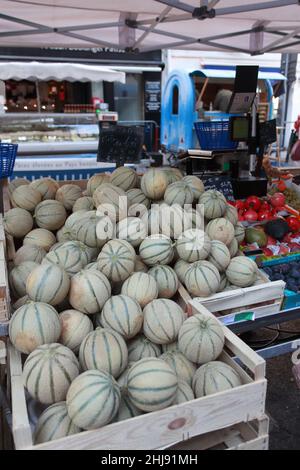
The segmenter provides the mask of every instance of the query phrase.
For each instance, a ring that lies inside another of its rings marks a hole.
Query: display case
[[[7,113],[0,116],[0,138],[2,142],[11,143],[17,143],[19,147],[18,155],[68,153],[97,152],[99,130],[96,115],[91,113],[73,114],[68,113],[64,114],[30,113]]]

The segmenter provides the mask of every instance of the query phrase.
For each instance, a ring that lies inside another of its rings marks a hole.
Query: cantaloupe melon
[[[211,243],[211,247],[210,252],[208,259],[208,261],[214,265],[218,270],[220,273],[225,271],[227,268],[231,260],[231,257],[230,252],[228,248],[224,243],[217,240],[213,240]]]
[[[35,267],[27,278],[26,287],[26,291],[30,298],[35,301],[48,303],[53,306],[57,305],[65,299],[68,294],[70,286],[70,279],[66,272],[58,266],[53,264],[42,264],[42,265]]]
[[[151,268],[148,272],[151,276],[153,276],[157,283],[158,289],[158,297],[162,298],[166,298],[168,299],[173,297],[177,291],[179,283],[177,275],[175,271],[170,266],[164,265],[158,265]]]
[[[97,270],[97,262],[92,262],[90,263],[83,267],[85,268],[82,269],[87,270]]]
[[[128,200],[127,196],[125,192],[122,188],[116,186],[110,183],[105,183],[98,187],[93,194],[93,198],[94,204],[97,209],[97,215],[107,215],[114,221],[122,220],[123,218],[127,217],[128,205]]]
[[[136,273],[132,273],[129,277],[124,283],[121,290],[121,293],[130,297],[134,299],[139,303],[142,308],[150,302],[158,297],[158,287],[156,282],[154,278],[147,273],[141,272]]]
[[[95,211],[87,211],[80,221],[75,222],[72,228],[72,232],[74,236],[74,238],[88,246],[94,248],[98,247],[99,248],[101,247],[109,240],[114,236],[114,225],[111,220],[108,216],[98,216]]]
[[[87,195],[89,196],[93,196],[93,194],[95,191],[101,184],[108,183],[110,182],[110,175],[109,175],[105,173],[97,173],[99,174],[94,174],[94,175],[90,177],[87,183]]]
[[[205,189],[203,182],[196,176],[192,175],[188,175],[183,178],[182,181],[186,183],[192,190],[194,198],[194,201],[198,201],[199,197],[204,193]]]
[[[69,215],[69,216],[66,220],[65,224],[65,228],[72,232],[72,230],[74,226],[77,222],[82,220],[83,216],[84,218],[86,214],[86,210],[81,209],[81,210],[76,211]]]
[[[179,181],[183,179],[183,175],[181,171],[179,170],[180,169],[167,167],[163,169],[166,174],[168,179],[168,183],[169,185],[175,182]]]
[[[128,345],[128,362],[134,362],[138,361],[143,358],[152,357],[159,357],[162,351],[161,349],[161,345],[156,344],[150,341],[147,337],[142,334],[140,334],[128,342],[127,347]]]
[[[11,200],[13,207],[17,207],[33,212],[36,206],[41,202],[42,198],[39,192],[28,185],[23,185],[16,188],[13,192],[11,196]]]
[[[53,230],[57,230],[63,226],[65,222],[67,215],[66,211],[62,203],[54,200],[46,200],[38,204],[35,209],[34,216],[37,226],[41,228],[53,231]]]
[[[66,400],[69,418],[79,427],[88,430],[99,428],[111,422],[117,413],[120,405],[120,391],[117,383],[113,377],[104,371],[90,370],[79,375],[72,383],[68,391]]]
[[[42,261],[42,264],[54,264],[60,266],[70,276],[72,276],[81,270],[84,266],[81,253],[79,249],[65,248],[64,243],[47,254]]]
[[[136,187],[137,183],[137,173],[131,168],[122,166],[117,168],[111,173],[110,181],[112,184],[121,188],[125,191],[127,191]]]
[[[70,229],[68,229],[64,224],[56,233],[56,238],[58,242],[64,242],[69,241],[73,239],[73,235]]]
[[[116,422],[118,422],[129,419],[136,416],[143,414],[143,412],[136,407],[131,401],[127,394],[127,392],[122,392],[121,395],[121,399],[119,409],[117,414],[114,420]]]
[[[61,344],[55,343],[41,345],[36,348],[27,358],[24,364],[23,373],[24,385],[31,397],[44,404],[51,404],[65,400],[69,388],[74,379],[79,375],[79,364],[77,358],[71,350]]]
[[[218,361],[212,361],[205,364],[198,368],[194,376],[193,381],[193,388],[196,398],[199,398],[208,395],[220,392],[242,385],[241,379],[239,375],[233,368],[226,364],[222,362]]]
[[[217,240],[222,242],[228,246],[232,241],[234,237],[234,227],[230,221],[224,218],[217,218],[210,221],[206,227],[206,232],[208,236],[209,236],[211,240]]]
[[[141,308],[137,301],[125,295],[116,295],[107,300],[101,312],[101,325],[104,327],[109,328],[119,333],[127,340],[137,335],[141,329],[143,324],[143,313]]]
[[[79,198],[75,201],[75,202],[72,209],[73,212],[78,212],[76,211],[82,210],[89,211],[94,210],[94,203],[92,197],[88,196],[83,196]]]
[[[108,328],[101,328],[99,327],[87,335],[81,344],[79,352],[79,358],[81,366],[84,370],[91,369],[103,370],[115,377],[118,377],[126,367],[128,362],[128,353],[125,341],[119,333]]]
[[[224,273],[221,273],[220,278],[220,283],[219,287],[218,292],[223,292],[228,286],[230,284],[226,276],[226,275],[225,271]]]
[[[174,269],[180,282],[183,284],[185,283],[185,276],[187,271],[191,265],[191,264],[181,259],[180,259],[175,263],[174,268]]]
[[[233,284],[239,287],[247,287],[252,285],[256,281],[257,273],[258,269],[256,263],[251,259],[244,256],[239,256],[232,259],[226,271],[226,275],[231,284]]]
[[[33,245],[38,246],[42,248],[48,252],[51,247],[56,241],[56,239],[53,233],[48,230],[39,228],[37,229],[31,230],[25,237],[23,243],[25,245]]]
[[[197,261],[206,259],[210,252],[211,248],[211,241],[208,235],[204,231],[197,229],[191,229],[186,231],[180,236],[176,242],[176,250],[180,258],[189,263]]]
[[[117,224],[116,231],[116,238],[122,239],[128,241],[132,246],[136,247],[140,245],[142,241],[147,235],[147,230],[145,225],[141,219],[136,217],[129,217],[122,220]]]
[[[237,255],[239,248],[239,244],[236,238],[234,238],[228,246],[228,247],[230,254],[231,258],[235,257]]]
[[[35,428],[34,435],[34,443],[39,444],[50,441],[58,439],[74,434],[81,432],[81,429],[72,422],[68,414],[66,402],[64,401],[54,404],[45,409],[39,417]]]
[[[9,283],[15,298],[23,297],[26,293],[26,283],[29,276],[34,269],[40,265],[32,261],[25,261],[20,264],[16,266],[10,271],[9,276]]]
[[[191,213],[177,204],[173,204],[172,206],[164,205],[160,206],[159,213],[159,232],[166,236],[176,240],[186,230],[193,228],[193,222]],[[158,231],[155,232],[158,233]]]
[[[70,349],[76,354],[79,350],[80,346],[85,337],[93,330],[93,325],[91,321],[88,316],[76,310],[70,309],[64,311],[59,314],[59,318],[61,326],[61,333],[58,341],[62,344]]]
[[[167,188],[164,194],[164,198],[165,202],[169,205],[176,204],[180,205],[182,207],[187,204],[192,204],[194,199],[194,195],[192,190],[190,186],[182,181],[181,181],[170,184]]]
[[[111,240],[105,244],[100,253],[97,259],[98,263],[98,269],[107,276],[108,279],[114,282],[125,281],[123,280],[127,279],[134,270],[135,261],[136,255],[132,251],[132,247],[130,248],[127,246],[130,244],[123,240]]]
[[[178,346],[178,342],[176,341],[173,342],[168,344],[161,345],[163,354],[164,353],[167,352],[172,352],[176,351],[179,352]]]
[[[179,379],[178,382],[178,386],[176,394],[175,399],[172,404],[174,405],[178,405],[192,400],[195,398],[194,393],[190,385],[186,382]]]
[[[216,190],[208,190],[201,194],[199,201],[199,205],[203,205],[204,213],[205,218],[209,220],[222,217],[225,213],[227,207],[227,203],[225,198],[223,194]]]
[[[3,219],[5,232],[16,238],[23,238],[26,234],[32,230],[33,224],[33,220],[32,216],[29,211],[19,208],[13,208],[6,212]]]
[[[76,185],[72,184],[64,184],[57,190],[56,194],[55,199],[63,204],[66,210],[71,211],[77,199],[81,197],[82,195],[82,191],[80,187]]]
[[[159,358],[166,361],[175,372],[178,378],[179,379],[184,381],[191,386],[193,377],[196,371],[196,366],[179,351],[168,351],[163,353]]]
[[[58,184],[54,179],[50,178],[42,178],[35,180],[30,183],[30,187],[31,187],[39,192],[40,192],[41,196],[42,196],[42,200],[46,200],[55,199],[55,197],[56,193],[59,188]]]
[[[234,235],[238,243],[240,243],[244,240],[245,236],[245,229],[241,222],[238,222],[235,227],[235,235]]]
[[[130,206],[137,204],[144,205],[147,209],[150,208],[150,201],[145,195],[142,191],[142,190],[138,188],[134,188],[127,191],[126,192]]]
[[[156,344],[167,344],[173,342],[177,339],[178,333],[186,317],[185,313],[177,303],[168,299],[155,299],[146,306],[143,311],[144,316],[143,331],[144,335],[151,341]]]
[[[176,374],[166,362],[157,358],[144,358],[134,364],[129,371],[127,384],[128,390],[128,396],[135,406],[143,411],[156,411],[168,407],[174,400],[177,392],[178,380]]]
[[[134,268],[134,272],[143,272],[147,273],[148,272],[148,268],[146,264],[142,262],[142,261],[139,256],[136,256],[136,258]]]
[[[25,354],[29,354],[39,346],[44,344],[56,342],[61,334],[61,327],[58,315],[55,309],[51,306],[45,303],[32,301],[25,304],[16,310],[12,316],[9,325],[9,332],[10,340],[17,350]]]
[[[66,250],[72,253],[72,258],[73,256],[73,252],[75,252],[77,258],[78,254],[82,260],[81,261],[82,266],[85,266],[90,262],[91,258],[91,254],[88,247],[82,243],[78,241],[74,240],[70,241],[63,242],[55,245],[56,246],[51,247],[51,251],[64,250]]]
[[[29,185],[30,183],[30,181],[28,179],[24,178],[16,178],[11,181],[10,182],[8,186],[8,191],[10,196],[11,196],[14,190],[18,187],[24,185]]]
[[[143,176],[141,182],[141,189],[146,196],[147,197],[152,200],[160,200],[164,195],[169,183],[167,175],[163,170],[158,169],[154,168],[150,168]]]
[[[14,265],[16,266],[24,262],[25,261],[33,261],[39,264],[40,264],[42,260],[46,254],[46,251],[40,246],[27,244],[19,248],[16,253],[14,259]]]
[[[128,217],[136,217],[142,219],[142,218],[148,211],[147,207],[141,204],[132,204],[128,209]],[[147,232],[148,234],[148,231]]]
[[[192,264],[185,274],[185,285],[189,293],[194,296],[207,297],[217,292],[219,288],[220,282],[220,276],[219,272],[215,266],[211,263],[206,261],[200,261]]]
[[[93,314],[101,311],[105,303],[111,295],[111,286],[106,276],[97,270],[83,270],[71,277],[71,283],[69,295],[69,301],[73,308],[82,312],[82,313]]]
[[[29,302],[30,300],[29,296],[26,293],[26,295],[20,298],[15,302],[12,305],[12,312],[14,312],[19,308]]]
[[[236,208],[229,204],[227,204],[226,210],[224,216],[225,219],[229,220],[232,224],[234,227],[238,222],[238,212]]]
[[[160,208],[158,204],[153,204],[149,210],[142,215],[141,219],[145,225],[147,229],[147,233],[150,235],[156,234],[160,233]]]
[[[223,349],[225,340],[222,326],[214,317],[203,314],[196,314],[186,320],[180,329],[178,339],[179,350],[191,361],[197,364],[204,364],[210,361],[213,361],[219,357]]]
[[[174,254],[173,244],[171,239],[165,235],[159,234],[151,235],[145,238],[142,242],[139,248],[139,254],[142,260],[146,265],[153,266],[157,264],[168,264],[172,261]]]

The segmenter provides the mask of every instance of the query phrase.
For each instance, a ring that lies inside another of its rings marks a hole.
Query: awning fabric
[[[98,66],[92,66],[80,64],[64,63],[55,63],[37,62],[0,62],[0,80],[9,80],[7,79],[22,80],[26,79],[33,81],[37,80],[42,81],[56,80],[60,81],[64,80],[72,82],[76,81],[85,82],[93,81],[94,82],[105,81],[114,82],[116,81],[125,83],[125,73],[120,71],[116,71],[106,67]]]
[[[28,47],[107,48],[114,51],[129,49],[136,52],[166,48],[227,51],[260,54],[267,52],[298,52],[300,48],[300,5],[298,0],[151,0],[144,1],[134,0],[79,0],[0,0],[0,47],[19,46]]]
[[[234,79],[236,75],[235,69],[228,69],[216,68],[218,69],[202,68],[204,69],[195,70],[189,73],[192,75],[197,75],[201,76],[205,78],[209,78],[216,79],[214,78],[229,79]],[[279,72],[271,71],[266,71],[260,70],[258,75],[258,79],[261,80],[282,81],[286,81],[286,77]]]

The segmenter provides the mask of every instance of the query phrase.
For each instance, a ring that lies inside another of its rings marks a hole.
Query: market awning
[[[197,75],[201,76],[205,78],[210,78],[214,79],[218,78],[223,79],[234,79],[236,75],[235,67],[229,68],[221,68],[205,68],[191,71],[189,75]],[[278,82],[279,81],[286,81],[286,77],[278,71],[270,70],[265,70],[259,69],[258,80],[269,80]]]
[[[0,43],[2,47],[16,46],[21,47],[107,48],[109,50],[128,50],[133,52],[172,48],[227,51],[260,54],[267,52],[298,52],[300,48],[300,4],[298,0],[216,0],[115,0],[108,2],[104,0],[26,0],[0,0]]]
[[[0,80],[4,81],[9,79],[20,80],[43,81],[56,80],[60,81],[64,80],[72,82],[76,81],[85,82],[100,82],[98,81],[120,82],[125,83],[125,73],[121,71],[116,71],[106,67],[100,66],[92,66],[88,65],[67,63],[37,62],[0,62]]]

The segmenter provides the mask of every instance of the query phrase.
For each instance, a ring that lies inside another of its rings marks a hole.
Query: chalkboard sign
[[[136,126],[121,126],[117,125],[109,128],[100,130],[98,152],[97,157],[97,161],[106,162],[114,162],[118,164],[131,163],[137,163],[139,160],[144,138],[144,132],[142,127]]]
[[[144,92],[145,106],[146,112],[158,112],[160,111],[161,101],[161,82],[159,81],[154,81],[149,80],[145,81],[145,94]]]
[[[227,176],[217,176],[213,177],[206,177],[208,178],[203,177],[202,179],[204,183],[205,189],[205,190],[214,189],[220,191],[225,197],[228,200],[235,201],[234,196],[231,178]]]

